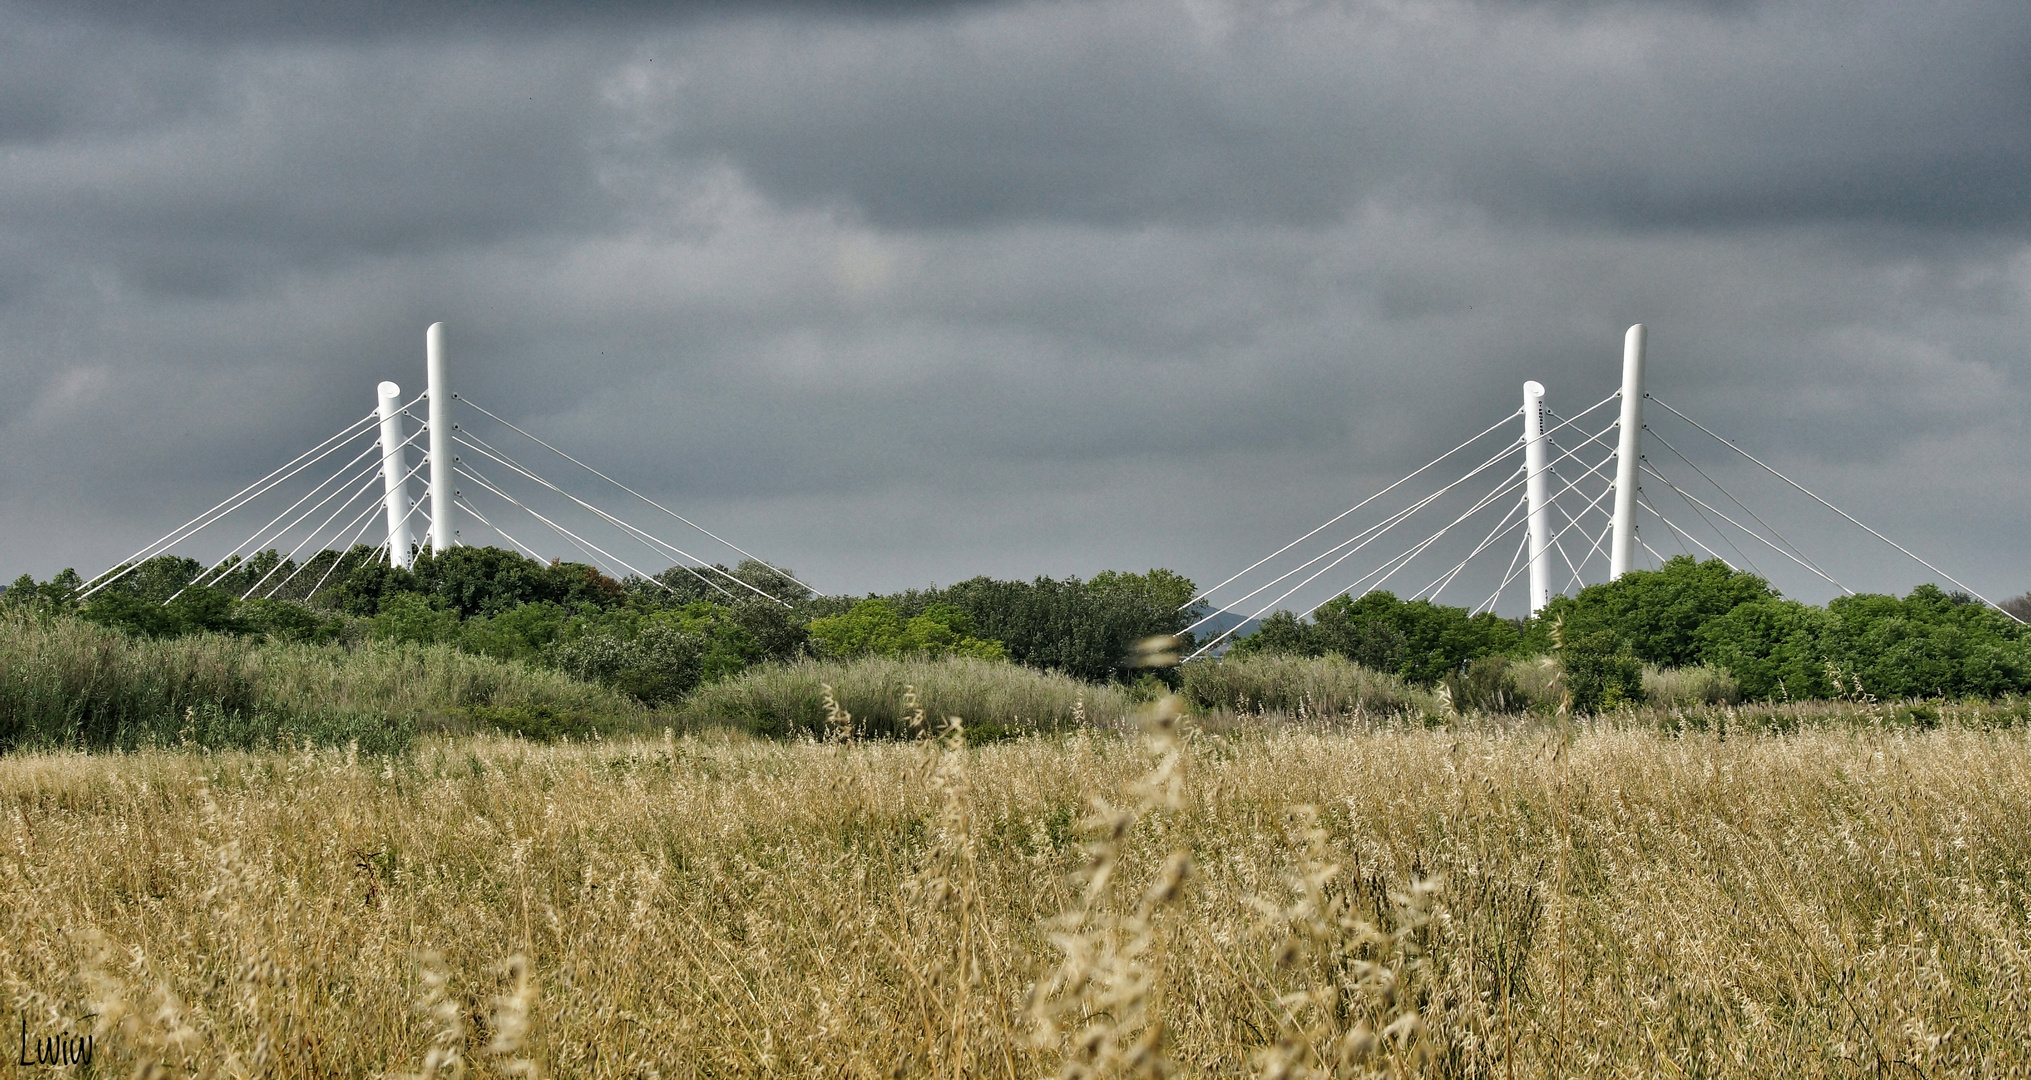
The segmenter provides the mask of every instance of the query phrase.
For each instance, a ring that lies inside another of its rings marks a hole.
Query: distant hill
[[[1229,628],[1239,626],[1238,630],[1221,640],[1220,644],[1209,652],[1213,655],[1222,654],[1239,638],[1253,634],[1259,626],[1261,619],[1248,619],[1237,613],[1223,612],[1213,616],[1193,631],[1195,638],[1202,643],[1221,634]]]

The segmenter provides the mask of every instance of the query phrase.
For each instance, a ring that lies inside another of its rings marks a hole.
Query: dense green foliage
[[[642,707],[624,696],[573,680],[558,672],[467,655],[449,647],[370,642],[351,649],[208,633],[163,638],[118,631],[65,614],[33,611],[17,601],[0,618],[0,751],[42,747],[130,749],[152,745],[218,748],[357,744],[363,753],[399,752],[417,730],[491,728],[523,731],[531,718],[545,718],[566,730],[585,732],[641,727]]]
[[[1154,636],[1181,633],[1197,616],[1197,606],[1187,607],[1197,594],[1193,582],[1167,569],[1153,569],[1145,573],[1103,572],[1088,580],[1040,577],[1028,582],[975,577],[944,589],[898,594],[887,598],[903,614],[915,616],[943,604],[967,615],[976,636],[1003,644],[1010,659],[1029,667],[1057,671],[1087,681],[1132,681],[1138,673],[1134,657],[1137,643]]]
[[[1273,653],[1311,657],[1339,656],[1374,670],[1394,674],[1415,685],[1430,688],[1475,658],[1515,652],[1522,635],[1515,623],[1490,613],[1470,616],[1464,609],[1434,604],[1425,600],[1403,601],[1385,590],[1357,597],[1342,595],[1321,606],[1307,623],[1288,612],[1279,612],[1266,619],[1256,634],[1237,643],[1233,650],[1242,654]]]
[[[784,572],[750,560],[735,567],[672,568],[652,578],[613,579],[584,564],[542,562],[494,547],[419,553],[412,569],[392,568],[366,547],[293,561],[271,550],[213,567],[167,555],[139,564],[90,595],[71,570],[43,583],[22,577],[0,599],[13,618],[78,618],[132,638],[163,643],[189,639],[262,641],[351,652],[374,645],[427,647],[530,666],[620,692],[639,704],[667,707],[760,666],[868,659],[1008,661],[1090,683],[1134,683],[1138,695],[1181,684],[1177,670],[1154,676],[1135,666],[1138,642],[1182,632],[1201,611],[1192,582],[1168,570],[1015,581],[978,577],[942,588],[860,597],[815,595]],[[1819,608],[1784,598],[1758,577],[1683,557],[1555,600],[1528,623],[1380,592],[1336,597],[1305,617],[1277,611],[1228,656],[1344,661],[1460,711],[1503,712],[1550,700],[1582,713],[1642,702],[1661,671],[1713,669],[1708,681],[1748,700],[1988,697],[2031,692],[2031,636],[2012,618],[1962,595],[1923,585],[1906,597],[1851,595]],[[1271,681],[1195,674],[1194,696],[1253,700],[1253,708],[1338,684],[1310,668],[1293,668]],[[200,698],[222,710],[212,727],[247,725],[254,713],[231,694],[149,693],[148,715],[204,721]],[[568,714],[545,705],[481,705],[496,725],[537,734],[569,730]],[[133,708],[89,706],[67,722],[92,742],[92,712]],[[784,729],[809,730],[809,702],[802,710]],[[274,714],[270,729],[309,722]],[[1513,662],[1550,656],[1548,669]]]
[[[927,606],[921,614],[905,619],[892,603],[879,598],[862,601],[843,614],[813,619],[808,630],[826,657],[851,658],[866,656],[897,658],[908,656],[965,656],[985,660],[1004,660],[1008,652],[1001,642],[974,637],[972,616],[950,604],[936,603]]]
[[[163,555],[135,566],[86,597],[83,583],[70,570],[43,584],[24,577],[7,590],[6,608],[78,616],[153,641],[208,635],[357,648],[369,642],[449,647],[466,654],[531,664],[611,688],[649,705],[664,705],[760,664],[810,659],[965,657],[1059,670],[1078,679],[1129,681],[1136,673],[1130,659],[1139,640],[1184,628],[1193,583],[1166,570],[1018,583],[979,577],[949,588],[859,599],[816,596],[784,572],[750,560],[735,567],[672,568],[652,578],[616,580],[582,564],[544,563],[499,548],[456,548],[441,554],[419,552],[412,569],[393,568],[365,547],[295,562],[271,551],[211,568],[189,559]],[[550,721],[531,712],[524,726],[546,730]]]
[[[1967,596],[1923,584],[1906,597],[1849,595],[1820,608],[1780,597],[1761,577],[1731,570],[1717,560],[1698,562],[1682,556],[1653,571],[1638,571],[1551,601],[1538,618],[1524,625],[1383,593],[1334,598],[1307,620],[1279,611],[1234,647],[1234,654],[1337,655],[1429,688],[1444,682],[1453,692],[1481,696],[1502,693],[1494,667],[1473,676],[1471,665],[1480,658],[1552,655],[1559,659],[1563,689],[1576,711],[1589,712],[1641,700],[1644,664],[1673,668],[1707,665],[1730,672],[1749,700],[1855,698],[1984,697],[2031,692],[2031,639],[2022,623]]]

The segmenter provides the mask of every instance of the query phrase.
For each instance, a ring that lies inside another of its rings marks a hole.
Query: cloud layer
[[[1653,389],[1985,592],[2024,592],[2024,356],[2031,309],[2031,12],[2003,3],[1291,3],[1127,0],[1094,3],[618,6],[564,19],[547,7],[327,5],[308,23],[228,4],[169,22],[148,5],[0,6],[0,450],[0,574],[101,568],[365,411],[382,377],[420,390],[422,326],[448,320],[461,391],[837,592],[962,578],[1170,565],[1210,584],[1514,409],[1523,379],[1545,381],[1558,409],[1580,410],[1614,390],[1623,326],[1651,325]],[[1749,501],[1851,587],[1901,591],[1932,574],[1770,490]],[[1657,422],[1658,431],[1732,487],[1756,481]],[[1758,559],[1789,592],[1819,599],[1832,587]]]

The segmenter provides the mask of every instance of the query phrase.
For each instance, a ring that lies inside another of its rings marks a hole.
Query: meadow
[[[1168,699],[1128,709],[1129,734],[1088,728],[966,746],[959,737],[865,740],[837,713],[826,737],[769,740],[713,729],[556,740],[426,733],[408,753],[380,756],[337,745],[261,750],[20,751],[0,758],[0,997],[26,1038],[92,1032],[95,1076],[342,1076],[2022,1076],[2031,1068],[2031,744],[2001,713],[1944,708],[1923,725],[1889,706],[1833,705],[1677,726],[1631,712],[1580,722],[1462,715],[1444,721],[1189,710]]]

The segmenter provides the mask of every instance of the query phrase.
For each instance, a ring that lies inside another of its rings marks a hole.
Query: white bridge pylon
[[[1522,408],[1195,597],[1182,611],[1204,602],[1211,608],[1187,629],[1204,640],[1190,656],[1205,655],[1303,593],[1292,613],[1308,618],[1333,597],[1374,592],[1397,580],[1425,582],[1404,599],[1438,601],[1447,590],[1474,587],[1473,613],[1494,611],[1510,584],[1524,575],[1527,613],[1534,618],[1557,595],[1667,560],[1639,529],[1639,512],[1664,527],[1663,546],[1767,577],[1750,552],[1772,553],[1848,595],[1851,591],[1720,484],[1713,474],[1644,422],[1647,401],[1711,441],[1701,448],[1781,482],[1783,494],[1798,495],[1906,555],[1958,589],[1994,607],[1989,599],[1645,390],[1647,328],[1636,323],[1624,333],[1620,389],[1566,418],[1546,407],[1547,388],[1536,380],[1523,383]],[[1457,456],[1471,462],[1497,444],[1490,439],[1520,417],[1521,435],[1436,489],[1407,486]],[[1645,455],[1646,442],[1662,448],[1698,480],[1683,484],[1667,476]],[[1376,562],[1374,552],[1353,566],[1366,572],[1334,571],[1395,533],[1391,556]],[[1668,518],[1645,490],[1645,477],[1684,508]],[[1588,418],[1618,401],[1617,417],[1594,431]],[[1480,557],[1503,550],[1518,532],[1512,558],[1501,567]],[[1486,533],[1465,523],[1507,509]]]
[[[342,565],[357,565],[372,536],[371,560],[409,569],[417,558],[416,521],[425,524],[428,551],[438,555],[462,544],[462,524],[469,520],[534,559],[553,560],[504,530],[520,520],[560,540],[574,561],[586,561],[614,579],[639,578],[674,592],[661,571],[679,566],[725,600],[759,596],[782,604],[786,601],[545,478],[505,445],[508,435],[523,439],[618,492],[799,586],[810,587],[765,560],[452,390],[444,322],[435,322],[425,330],[425,392],[405,402],[395,381],[378,383],[371,412],[87,582],[79,597],[86,600],[144,563],[200,536],[261,521],[244,539],[206,566],[192,584],[222,583],[230,573],[240,598],[307,598],[325,585]],[[464,421],[473,414],[494,426],[491,441]],[[424,499],[411,498],[409,482],[427,469]],[[267,564],[251,585],[244,567]],[[409,464],[409,447],[424,446],[420,462]],[[286,502],[281,511],[262,521],[262,509]]]

